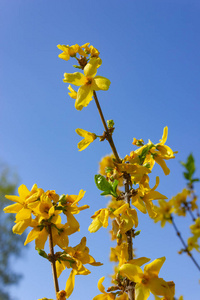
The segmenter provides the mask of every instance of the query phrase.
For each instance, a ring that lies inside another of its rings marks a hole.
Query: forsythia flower
[[[110,80],[101,76],[95,76],[100,63],[100,59],[94,57],[90,59],[90,60],[84,68],[84,76],[82,73],[78,72],[73,73],[73,74],[66,73],[65,72],[63,81],[67,83],[70,83],[80,87],[77,93],[77,97],[75,103],[75,108],[78,110],[82,110],[82,108],[87,106],[92,99],[93,95],[93,91],[104,90],[108,90],[110,85]]]
[[[157,162],[161,167],[166,175],[167,175],[171,172],[170,171],[166,164],[164,160],[168,160],[176,157],[173,155],[178,152],[173,152],[171,148],[165,145],[166,140],[167,142],[168,131],[168,127],[166,126],[163,131],[163,135],[161,141],[160,139],[160,143],[155,144],[155,145],[149,140],[148,144],[143,146],[135,151],[135,152],[139,157],[143,164],[150,164],[150,168],[151,170],[155,162]]]
[[[5,207],[4,210],[5,213],[16,213],[16,222],[18,222],[32,218],[31,217],[31,209],[29,209],[29,204],[36,201],[44,192],[42,189],[38,189],[36,184],[34,184],[30,192],[27,187],[25,185],[21,185],[18,189],[19,196],[11,195],[7,195],[4,197],[10,200],[16,202],[15,204]]]
[[[118,168],[114,165],[113,160],[115,158],[113,154],[111,154],[103,157],[99,163],[99,172],[101,175],[108,176],[108,173],[106,172],[109,168],[109,172],[111,176],[113,179],[117,179],[119,183],[118,182],[118,186],[123,186],[123,174],[116,169]]]
[[[100,53],[99,52],[96,48],[91,45],[89,46],[90,43],[87,43],[83,45],[82,44],[81,48],[84,48],[86,53],[91,55],[91,57],[98,57]]]
[[[65,248],[63,253],[58,253],[60,254],[59,259],[59,261],[56,261],[56,267],[58,278],[62,272],[66,267],[68,268],[72,268],[72,270],[68,279],[66,283],[66,287],[65,289],[67,298],[70,296],[74,288],[75,280],[75,275],[86,275],[90,274],[90,272],[86,267],[85,269],[84,264],[89,264],[93,266],[98,266],[103,265],[99,262],[96,262],[94,258],[90,255],[89,254],[89,249],[86,245],[86,238],[84,237],[78,245],[74,247],[67,247]]]
[[[190,252],[191,251],[194,249],[196,249],[196,251],[200,252],[200,247],[198,243],[198,237],[196,236],[191,236],[193,237],[189,237],[187,241],[187,248]]]
[[[195,221],[195,223],[194,224],[190,226],[191,233],[195,236],[200,237],[200,217],[198,217]]]
[[[61,59],[68,60],[69,60],[71,56],[72,57],[76,56],[77,52],[78,53],[82,56],[87,56],[87,55],[83,50],[77,43],[76,45],[68,46],[70,45],[65,46],[67,45],[57,45],[58,48],[63,51],[62,53],[57,56],[61,58]]]
[[[88,229],[91,232],[95,232],[99,230],[102,226],[105,228],[109,227],[108,226],[108,219],[111,213],[111,211],[109,209],[105,208],[106,209],[101,209],[95,212],[95,214],[90,218],[93,218],[93,220]]]
[[[58,292],[57,293],[57,300],[66,300],[66,291],[62,290]]]
[[[78,128],[77,130],[76,128],[76,133],[81,136],[85,138],[84,139],[78,143],[78,147],[79,151],[81,151],[88,147],[90,144],[91,143],[97,138],[96,134],[92,133],[82,129]]]
[[[174,210],[173,203],[172,199],[168,201],[162,200],[158,200],[158,202],[159,206],[154,206],[154,208],[157,214],[154,220],[155,224],[156,223],[160,221],[161,223],[161,227],[164,227],[166,222],[172,223],[171,222],[171,214],[172,214]]]
[[[184,188],[180,194],[179,192],[176,196],[175,195],[172,199],[174,206],[175,212],[174,210],[175,214],[176,214],[180,216],[185,216],[186,214],[187,199],[190,194],[191,194],[190,190],[189,190],[185,188],[185,190]]]
[[[113,215],[118,218],[117,219],[119,224],[119,229],[121,229],[121,233],[124,233],[131,229],[133,226],[137,227],[138,225],[138,219],[136,210],[134,209],[129,208],[129,204],[127,203],[124,204],[113,212]]]
[[[119,269],[121,275],[126,277],[132,281],[136,283],[135,288],[135,300],[145,300],[150,296],[150,292],[155,295],[159,295],[164,296],[166,300],[172,300],[175,292],[174,287],[174,282],[165,282],[162,278],[158,278],[158,274],[162,266],[165,261],[165,256],[155,260],[149,264],[144,267],[144,273],[142,270],[135,262],[131,263],[131,261],[121,266]]]
[[[113,293],[107,293],[105,290],[104,286],[102,284],[103,280],[104,282],[105,277],[102,277],[98,282],[98,288],[102,294],[100,294],[94,297],[93,300],[114,300],[115,298],[115,294]]]
[[[110,258],[110,262],[111,261],[119,262],[119,266],[120,266],[125,263],[128,259],[128,244],[126,243],[122,243],[121,245],[117,245],[115,248],[111,248]]]
[[[76,99],[77,97],[77,93],[71,86],[70,84],[68,87],[68,88],[70,92],[68,94],[71,98]]]
[[[137,193],[136,195],[132,197],[132,204],[139,209],[142,213],[146,213],[146,210],[151,218],[155,218],[156,216],[156,214],[154,206],[151,200],[166,199],[168,198],[155,190],[157,187],[159,183],[159,177],[156,177],[156,182],[155,186],[151,189],[149,186],[149,178],[146,174],[146,176],[143,176],[143,178],[140,183],[138,189],[136,189]]]

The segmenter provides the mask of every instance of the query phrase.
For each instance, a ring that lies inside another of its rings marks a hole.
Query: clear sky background
[[[185,184],[180,163],[192,152],[196,160],[197,169],[196,176],[200,177],[199,101],[200,57],[200,2],[196,0],[115,0],[88,1],[48,0],[0,0],[0,35],[1,39],[0,56],[1,65],[0,76],[0,99],[1,103],[0,122],[0,159],[12,167],[20,176],[20,184],[24,184],[30,189],[34,183],[45,190],[55,189],[58,194],[77,194],[81,188],[87,191],[81,203],[90,205],[90,209],[79,214],[78,219],[82,230],[70,238],[70,246],[78,244],[82,236],[86,236],[91,254],[105,265],[101,267],[89,267],[92,275],[76,277],[75,289],[70,300],[88,300],[98,294],[97,283],[100,277],[106,276],[105,286],[109,286],[108,275],[112,273],[113,267],[108,261],[110,242],[108,229],[101,229],[95,234],[89,233],[87,229],[91,221],[90,216],[97,210],[104,207],[108,200],[100,196],[100,192],[96,189],[93,177],[98,171],[98,161],[111,151],[107,143],[95,141],[86,151],[78,152],[77,145],[81,138],[74,132],[77,127],[102,135],[103,129],[94,101],[80,112],[74,109],[74,100],[68,96],[67,85],[62,82],[64,72],[74,72],[72,65],[76,60],[67,62],[58,58],[59,50],[57,44],[82,44],[89,42],[99,49],[103,63],[97,74],[111,79],[111,85],[108,92],[97,92],[106,119],[114,119],[116,127],[114,138],[119,154],[123,157],[134,149],[132,145],[133,137],[157,143],[162,136],[163,128],[167,125],[169,129],[167,145],[179,152],[176,159],[167,162],[171,172],[169,176],[165,176],[159,166],[154,167],[149,186],[154,187],[156,174],[160,176],[160,184],[158,190],[169,198],[182,190]],[[199,271],[186,255],[178,255],[177,252],[182,246],[170,224],[163,229],[146,216],[139,213],[139,227],[143,233],[133,242],[137,257],[146,256],[153,260],[164,255],[167,259],[160,274],[165,280],[173,280],[176,284],[176,296],[184,295],[184,300],[198,300],[200,292]],[[22,259],[13,262],[13,267],[25,276],[19,286],[9,289],[18,300],[34,300],[44,297],[55,298],[50,264],[37,254],[32,243]],[[189,236],[189,227],[191,219],[177,218],[177,223],[186,238]],[[60,288],[64,289],[69,273],[68,269],[61,275]],[[196,191],[200,196],[200,188],[197,182]],[[200,256],[195,253],[198,261]]]

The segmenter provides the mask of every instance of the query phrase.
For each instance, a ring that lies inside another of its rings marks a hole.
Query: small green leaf
[[[35,249],[37,250],[39,255],[47,259],[48,259],[48,255],[47,254],[44,250],[37,248]]]
[[[100,188],[100,190],[104,192],[100,194],[103,195],[111,195],[115,197],[119,197],[118,196],[116,192],[118,182],[116,179],[115,181],[110,183],[110,182],[107,181],[105,177],[99,174],[100,175],[95,175],[95,182],[99,190]]]
[[[98,188],[99,189],[103,191],[109,191],[113,188],[112,187],[106,179],[105,177],[99,174],[97,175],[95,175],[95,182]]]
[[[142,153],[138,156],[140,160],[140,164],[143,164],[144,160],[145,160],[146,156],[152,147],[155,147],[154,144],[151,144],[145,147],[144,148],[142,151]]]
[[[139,230],[135,232],[134,235],[134,236],[138,236],[141,232],[141,230]]]
[[[112,187],[114,192],[116,192],[119,181],[115,179],[114,183],[113,181],[112,183]]]

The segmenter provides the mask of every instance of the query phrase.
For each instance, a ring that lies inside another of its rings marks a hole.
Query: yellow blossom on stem
[[[70,84],[68,87],[68,88],[70,92],[68,94],[71,98],[76,99],[77,97],[77,93],[71,86]]]
[[[70,228],[68,231],[72,232],[70,234],[74,233],[74,232],[78,231],[80,226],[78,222],[73,215],[76,214],[77,214],[81,211],[86,209],[90,207],[88,205],[84,205],[79,207],[79,201],[84,197],[85,193],[85,191],[81,190],[80,191],[78,195],[63,195],[59,201],[59,202],[62,206],[63,210],[63,213],[66,215],[69,226],[70,224]]]
[[[198,217],[195,221],[195,223],[190,226],[191,233],[196,236],[199,237],[200,237],[200,217]]]
[[[110,261],[119,262],[119,266],[120,266],[125,263],[128,259],[128,247],[127,243],[123,243],[120,245],[118,245],[114,248],[111,247],[110,260]]]
[[[72,57],[75,57],[78,52],[81,56],[87,56],[87,55],[83,50],[78,44],[76,44],[71,46],[67,45],[57,45],[58,48],[63,51],[62,53],[58,55],[58,57],[65,60],[69,60],[71,56]]]
[[[100,54],[98,50],[94,47],[91,45],[89,46],[90,43],[87,43],[81,46],[81,48],[85,49],[85,51],[86,53],[91,55],[91,57],[99,57],[99,53]]]
[[[114,300],[115,298],[115,294],[111,292],[111,293],[106,292],[104,287],[102,283],[104,281],[105,277],[102,277],[98,282],[98,288],[102,294],[100,294],[94,297],[93,300]]]
[[[172,197],[172,201],[174,205],[174,213],[180,216],[184,216],[186,215],[187,207],[187,201],[188,195],[189,197],[191,193],[190,190],[189,190],[185,188],[185,189],[182,190],[182,192],[177,194],[176,196]]]
[[[196,249],[197,252],[200,252],[200,247],[198,243],[198,237],[196,236],[191,236],[193,237],[189,237],[187,241],[187,247],[188,251],[193,251],[191,250]]]
[[[132,197],[132,204],[137,208],[143,213],[149,212],[148,213],[151,218],[155,218],[156,217],[156,213],[155,208],[152,202],[152,200],[167,199],[167,197],[156,191],[155,190],[157,187],[159,183],[159,177],[156,177],[156,182],[155,186],[151,189],[149,186],[149,178],[146,174],[146,176],[143,176],[143,178],[140,183],[138,189],[136,189],[137,194],[136,195]]]
[[[99,230],[102,226],[105,228],[109,227],[108,226],[108,219],[110,215],[112,213],[109,209],[105,208],[106,209],[101,209],[95,212],[95,214],[91,217],[93,220],[88,229],[91,232],[95,232]]]
[[[110,85],[110,80],[101,76],[95,76],[97,72],[97,68],[98,68],[101,62],[102,61],[98,58],[93,57],[90,60],[84,68],[84,76],[82,73],[78,72],[73,73],[73,74],[66,73],[65,72],[63,81],[67,83],[73,84],[76,86],[80,86],[80,87],[77,93],[77,97],[75,103],[75,108],[78,110],[82,110],[82,108],[87,106],[92,99],[93,95],[93,91],[104,90],[108,90]]]
[[[16,213],[16,222],[19,222],[25,220],[29,220],[31,217],[31,209],[29,208],[29,204],[36,201],[44,192],[42,189],[38,189],[36,184],[34,184],[30,192],[26,186],[22,184],[18,189],[19,196],[11,195],[6,195],[5,197],[10,200],[17,203],[10,205],[4,208],[4,212],[7,213]]]
[[[66,291],[64,290],[60,290],[62,291],[57,292],[56,297],[57,295],[57,300],[66,300]]]
[[[81,151],[88,147],[97,137],[96,134],[92,133],[82,129],[78,128],[77,130],[76,128],[76,133],[85,139],[83,139],[83,140],[78,143],[78,147],[79,151]]]
[[[66,247],[62,253],[60,253],[59,260],[56,261],[56,266],[57,274],[58,278],[62,272],[65,268],[72,268],[72,270],[66,284],[66,288],[65,289],[67,298],[70,296],[74,288],[75,280],[75,275],[86,275],[90,274],[90,272],[86,267],[85,269],[84,264],[89,264],[93,266],[98,266],[103,265],[99,262],[96,262],[94,258],[90,255],[89,254],[89,249],[86,245],[86,238],[84,237],[78,245],[74,247]]]
[[[132,281],[136,283],[135,288],[135,300],[145,300],[149,297],[150,293],[157,295],[164,296],[166,300],[172,300],[175,292],[175,286],[173,282],[167,282],[162,279],[158,277],[159,272],[162,266],[165,261],[165,256],[155,260],[144,267],[144,273],[139,266],[133,263],[129,262],[123,265],[119,269],[121,275],[126,277]]]
[[[109,178],[110,176],[113,180],[115,179],[119,181],[118,186],[123,186],[123,173],[118,171],[117,168],[113,162],[114,157],[115,158],[113,154],[111,154],[103,157],[99,163],[99,172],[100,174],[108,177],[108,175],[107,171],[108,169],[110,174]]]
[[[135,209],[129,208],[129,204],[127,203],[124,204],[113,212],[113,215],[117,217],[117,220],[119,224],[119,229],[121,229],[121,233],[124,233],[131,229],[133,226],[136,227],[138,226],[138,220],[137,213]]]
[[[158,200],[158,202],[159,206],[154,206],[155,211],[157,214],[155,218],[154,217],[154,222],[156,223],[160,221],[161,223],[161,227],[164,227],[166,223],[167,222],[171,223],[171,214],[172,214],[174,210],[173,203],[172,199],[168,201],[162,200]]]
[[[168,127],[166,126],[163,131],[163,135],[161,141],[160,139],[160,143],[155,144],[155,145],[149,140],[148,144],[143,146],[135,151],[135,153],[139,156],[142,161],[143,164],[147,164],[147,162],[150,166],[151,170],[153,166],[156,161],[161,167],[166,175],[167,175],[171,172],[170,171],[166,164],[164,160],[168,160],[176,157],[173,155],[178,152],[173,152],[171,148],[166,145],[165,144],[167,140],[168,132]]]

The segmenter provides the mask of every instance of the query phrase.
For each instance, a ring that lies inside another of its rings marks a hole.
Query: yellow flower
[[[100,294],[94,297],[93,300],[114,300],[115,298],[115,294],[113,293],[107,293],[105,290],[104,286],[102,284],[103,280],[104,282],[105,277],[102,277],[98,282],[98,288],[102,294]]]
[[[166,126],[163,131],[163,135],[161,141],[160,139],[160,143],[155,144],[155,145],[149,140],[148,144],[143,146],[135,151],[135,152],[142,160],[143,158],[144,157],[140,157],[145,154],[145,159],[143,160],[143,164],[147,164],[147,162],[150,166],[150,169],[152,169],[155,162],[157,162],[161,167],[166,175],[167,175],[171,172],[170,171],[166,164],[164,160],[168,160],[176,157],[173,155],[178,152],[173,152],[171,148],[165,145],[166,139],[167,141],[168,131],[168,127]]]
[[[120,266],[125,263],[128,259],[128,245],[127,243],[123,243],[120,245],[118,245],[114,248],[111,247],[110,260],[110,261],[119,262],[119,266]]]
[[[191,193],[190,190],[189,190],[185,188],[186,189],[183,189],[181,193],[179,193],[171,199],[174,205],[174,209],[175,209],[174,213],[180,216],[184,216],[186,215],[187,207],[187,201],[188,195],[189,197]]]
[[[88,205],[84,205],[80,207],[78,205],[80,200],[84,197],[85,191],[81,190],[80,189],[79,195],[64,195],[62,199],[60,201],[61,206],[62,204],[63,209],[63,213],[66,215],[68,223],[70,227],[68,230],[68,234],[71,234],[79,230],[80,225],[73,215],[76,214],[77,214],[81,211],[86,209],[90,207]]]
[[[61,59],[68,60],[69,60],[71,56],[72,57],[76,56],[77,52],[78,53],[82,56],[87,56],[87,55],[78,44],[76,44],[71,46],[67,45],[57,45],[58,48],[63,51],[62,53],[57,56],[61,58]]]
[[[77,97],[75,103],[75,108],[78,110],[82,110],[82,108],[87,106],[92,99],[93,95],[93,91],[104,90],[108,90],[110,85],[110,80],[101,76],[95,76],[97,72],[97,69],[101,62],[102,61],[98,58],[93,57],[90,60],[84,68],[84,76],[82,73],[78,72],[73,73],[73,74],[66,73],[65,72],[63,81],[67,83],[70,83],[80,87],[77,93]]]
[[[118,186],[123,186],[123,174],[116,169],[118,168],[114,165],[113,160],[115,158],[113,154],[111,154],[103,157],[99,163],[99,172],[100,174],[108,177],[108,173],[106,172],[109,168],[109,178],[110,176],[113,180],[116,179],[117,179],[119,183],[118,182]]]
[[[155,190],[157,187],[159,183],[159,177],[156,177],[156,182],[155,186],[151,189],[149,186],[149,177],[146,175],[144,175],[143,178],[140,183],[138,189],[136,189],[137,193],[136,195],[132,197],[132,204],[137,208],[143,213],[149,212],[148,213],[151,218],[155,218],[156,216],[155,208],[151,200],[166,199],[168,198]]]
[[[109,227],[108,226],[108,219],[111,213],[111,211],[109,209],[105,208],[106,209],[101,209],[95,212],[95,214],[90,218],[93,218],[93,220],[88,229],[91,233],[94,232],[98,231],[102,226],[105,228]]]
[[[131,264],[131,261],[121,266],[119,269],[121,275],[126,277],[132,281],[136,283],[135,288],[135,300],[145,300],[149,297],[150,293],[157,295],[164,296],[166,300],[173,300],[173,298],[175,291],[173,282],[167,282],[157,276],[165,260],[165,256],[160,258],[155,260],[149,264],[144,267],[144,273],[142,270],[134,261]]]
[[[187,241],[187,245],[188,243],[187,248],[190,252],[191,251],[194,249],[196,249],[196,251],[200,252],[200,247],[198,243],[198,237],[196,236],[191,236],[193,237],[189,237]]]
[[[161,227],[164,227],[166,222],[172,223],[171,222],[171,214],[172,214],[174,210],[173,203],[172,199],[168,201],[162,200],[158,200],[158,202],[159,206],[154,206],[154,208],[157,214],[154,220],[155,224],[156,223],[160,221],[161,223]]]
[[[25,185],[21,185],[18,189],[19,196],[11,195],[6,195],[5,197],[10,200],[16,202],[15,204],[5,207],[4,210],[5,213],[16,213],[16,222],[19,222],[25,220],[29,220],[31,217],[31,209],[29,208],[29,204],[34,202],[45,192],[41,189],[37,188],[37,184],[34,184],[30,192],[27,187]]]
[[[191,233],[196,236],[199,237],[200,237],[200,217],[198,217],[195,221],[195,223],[194,224],[190,226]]]
[[[84,139],[78,143],[78,147],[79,151],[81,151],[88,147],[90,144],[91,143],[97,138],[96,134],[92,133],[82,129],[78,128],[77,130],[76,128],[76,133],[81,136],[85,138]]]
[[[75,275],[87,275],[91,273],[88,269],[84,267],[84,264],[89,264],[93,266],[98,266],[103,265],[99,262],[96,262],[94,258],[90,255],[89,254],[89,249],[86,245],[86,239],[87,238],[83,237],[78,245],[74,247],[66,247],[62,254],[61,252],[60,254],[59,261],[56,261],[56,266],[57,274],[58,278],[62,272],[66,267],[68,268],[72,268],[72,270],[66,284],[66,288],[65,289],[67,298],[70,296],[73,291],[75,282]]]
[[[77,93],[71,86],[70,84],[68,87],[68,88],[70,92],[68,93],[71,98],[76,99],[77,97]]]
[[[129,208],[129,204],[127,203],[126,203],[124,204],[113,212],[113,215],[118,218],[117,219],[119,224],[119,228],[122,234],[123,233],[124,233],[131,229],[132,229],[133,226],[136,227],[138,226],[138,219],[136,210],[134,209]]]
[[[57,300],[66,300],[66,291],[62,290],[58,292],[57,291],[56,297],[57,295]]]
[[[87,43],[83,45],[82,44],[81,48],[84,48],[86,53],[90,54],[92,58],[93,57],[98,57],[100,53],[99,52],[96,48],[91,45],[89,46],[90,43]]]

